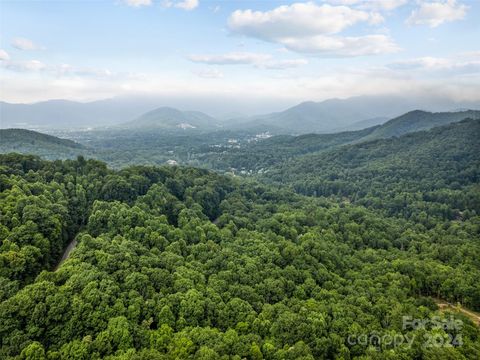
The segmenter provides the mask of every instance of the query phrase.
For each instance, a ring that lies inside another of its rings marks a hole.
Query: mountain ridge
[[[429,112],[421,110],[414,110],[390,120],[381,125],[374,131],[361,140],[363,141],[381,138],[387,138],[395,136],[400,136],[408,133],[426,130],[436,127],[446,125],[452,123],[461,121],[467,118],[480,119],[480,111],[476,110],[468,110],[453,112]]]
[[[478,140],[480,133],[480,119],[467,118],[460,121],[391,138],[380,138],[358,143],[347,144],[322,152],[303,155],[274,166],[262,174],[260,178],[276,183],[289,184],[301,194],[320,196],[340,195],[355,198],[356,193],[361,188],[364,194],[368,191],[377,194],[387,190],[397,180],[393,174],[400,169],[410,172],[408,181],[402,184],[403,188],[407,186],[413,189],[425,186],[425,191],[430,190],[430,181],[434,174],[451,172],[451,163],[460,161],[464,164],[471,164],[473,171],[463,173],[465,183],[475,183],[478,179],[474,164],[479,162],[480,146]],[[443,151],[447,154],[441,158],[436,155]],[[459,185],[452,181],[452,189]],[[390,177],[388,181],[384,177]]]
[[[193,108],[200,109],[202,113],[212,114],[216,124],[221,123],[231,129],[257,129],[261,131],[273,131],[278,134],[327,133],[358,129],[358,123],[369,119],[380,118],[393,118],[415,109],[422,109],[428,111],[450,111],[454,109],[480,109],[480,102],[456,102],[447,99],[431,98],[413,98],[383,95],[379,96],[360,96],[341,99],[334,98],[321,101],[306,101],[280,111],[268,112],[261,114],[227,118],[217,116],[219,103],[222,108],[230,107],[230,111],[238,111],[239,100],[223,102],[217,99],[206,100],[170,99],[132,95],[85,102],[57,99],[29,104],[17,104],[0,101],[0,128],[28,128],[33,130],[46,128],[65,129],[95,128],[116,126],[134,120],[148,112],[163,106],[170,106],[177,109]],[[275,106],[283,106],[281,101]]]
[[[187,130],[188,129],[199,129],[203,130],[218,127],[220,126],[219,121],[204,113],[197,111],[182,111],[172,107],[159,107],[140,116],[135,119],[119,125],[119,127],[130,128],[142,128],[147,129],[154,128],[177,129]]]
[[[11,129],[0,129],[0,153],[7,153],[14,152],[26,154],[34,154],[42,157],[46,159],[55,159],[74,158],[78,155],[85,155],[89,150],[86,146],[68,139],[64,139],[54,136],[31,130],[10,128]]]
[[[438,105],[431,101],[418,100],[393,96],[360,96],[344,99],[328,99],[320,102],[306,101],[279,112],[256,116],[249,121],[242,124],[243,127],[256,126],[262,125],[265,129],[273,125],[279,133],[300,135],[306,133],[329,133],[355,130],[367,127],[380,124],[386,119],[392,119],[415,109],[423,109],[430,112],[444,112],[460,106],[451,104]],[[468,108],[480,108],[480,104],[472,103]],[[362,127],[362,123],[367,124]]]

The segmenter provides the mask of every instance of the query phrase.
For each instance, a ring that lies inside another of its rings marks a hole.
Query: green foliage
[[[343,201],[353,202],[367,207],[384,210],[387,215],[397,215],[414,220],[418,224],[431,228],[440,221],[467,218],[480,213],[479,181],[480,177],[480,120],[466,120],[461,122],[433,129],[428,132],[419,132],[392,139],[381,140],[346,146],[319,154],[305,156],[272,168],[263,178],[277,183],[290,184],[298,192],[306,195],[323,196],[335,196]]]
[[[59,158],[75,158],[78,154],[87,154],[87,148],[76,142],[41,133],[34,131],[22,129],[0,129],[0,153],[4,153],[15,152],[29,154],[35,154],[51,160]]]
[[[296,191],[237,179],[194,168],[134,166],[115,172],[96,160],[45,161],[33,156],[0,155],[0,359],[343,359],[480,358],[480,329],[464,315],[439,311],[432,298],[439,298],[480,311],[480,236],[480,220],[474,186],[478,186],[478,156],[476,151],[479,121],[466,121],[459,124],[393,140],[348,146],[282,165],[269,175],[269,181],[280,181],[282,176]],[[423,339],[436,336],[448,341],[457,333],[447,328],[414,329],[403,326],[403,315],[419,319],[462,320],[462,346],[428,348]],[[351,343],[347,339],[368,334],[413,337],[411,345],[389,346],[381,342]],[[66,261],[56,268],[65,247],[74,238],[78,244]],[[306,197],[312,190],[323,196]]]
[[[419,110],[415,110],[393,119],[380,126],[364,138],[364,140],[368,140],[384,138],[388,138],[396,136],[401,136],[405,134],[425,130],[460,121],[468,118],[475,119],[480,119],[480,111],[472,110],[453,112],[447,112],[433,113]]]

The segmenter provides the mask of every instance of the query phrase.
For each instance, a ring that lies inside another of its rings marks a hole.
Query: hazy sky
[[[364,0],[288,1],[116,0],[10,1],[0,0],[0,99],[12,102],[30,102],[55,98],[90,100],[135,93],[172,97],[262,99],[266,101],[278,100],[286,103],[367,94],[435,94],[459,100],[480,100],[480,1],[452,0],[390,0],[376,1]]]

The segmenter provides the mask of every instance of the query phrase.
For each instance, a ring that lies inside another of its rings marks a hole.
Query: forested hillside
[[[307,195],[324,196],[335,196],[367,206],[384,209],[389,215],[397,214],[418,219],[427,216],[424,221],[430,221],[434,226],[437,220],[428,217],[434,213],[437,218],[453,220],[468,217],[471,212],[480,213],[480,141],[480,121],[471,119],[426,131],[414,133],[397,138],[385,139],[340,147],[320,154],[309,155],[281,164],[264,175],[265,180],[292,185],[297,192]]]
[[[133,120],[119,126],[128,128],[161,129],[182,129],[180,130],[196,129],[205,130],[219,128],[221,123],[217,120],[201,112],[195,111],[181,111],[177,109],[166,107],[162,107],[148,112]]]
[[[0,153],[4,153],[15,152],[27,154],[34,154],[50,160],[66,158],[75,158],[80,154],[87,153],[87,149],[82,145],[71,140],[63,139],[53,136],[34,131],[22,129],[0,129]]]
[[[416,202],[421,217],[389,216],[385,211],[325,198],[310,198],[288,191],[191,168],[134,166],[115,172],[99,161],[82,159],[50,162],[32,156],[0,155],[0,235],[0,334],[2,359],[286,359],[351,358],[456,359],[480,357],[480,329],[461,313],[439,311],[433,297],[461,303],[473,310],[480,310],[479,216],[474,203],[465,202],[460,216],[439,217],[435,209]],[[479,122],[466,122],[420,135],[431,147],[407,148],[419,163],[431,166],[433,188],[445,186],[453,191],[436,200],[450,209],[456,190],[464,189],[477,179],[478,160],[467,144]],[[361,159],[376,156],[388,160],[398,140],[391,140],[391,152],[383,140],[360,148],[343,148],[344,155],[337,161]],[[466,138],[461,143],[443,148],[452,171],[436,171],[440,165],[430,162],[437,142],[447,142],[454,128]],[[392,174],[387,160],[384,170],[387,190],[395,180],[400,193],[417,197],[417,188],[409,186],[409,166]],[[462,320],[462,328],[434,328],[431,321],[425,328],[403,326],[404,315],[417,319]],[[62,250],[75,237],[79,243],[68,260],[55,270]],[[374,340],[385,335],[405,340],[390,345]],[[366,344],[350,340],[375,335]],[[320,162],[313,162],[316,177],[328,176],[317,170]],[[381,203],[384,194],[379,189],[375,199]],[[407,142],[416,143],[415,135],[408,135]],[[306,160],[297,170],[305,170]]]
[[[227,170],[232,169],[251,173],[264,172],[275,166],[282,166],[286,161],[303,155],[316,153],[346,144],[368,142],[379,139],[397,137],[410,133],[426,130],[470,118],[475,119],[480,119],[480,111],[469,110],[456,112],[433,113],[416,110],[388,121],[384,124],[370,127],[362,130],[350,131],[328,134],[311,134],[296,136],[275,136],[266,140],[249,144],[239,149],[226,150],[220,147],[215,151],[206,152],[198,156],[199,162],[217,170]]]
[[[415,110],[393,119],[380,126],[365,137],[363,140],[370,140],[382,138],[387,138],[404,135],[404,134],[426,130],[436,127],[460,121],[468,118],[473,119],[480,119],[480,111],[472,110],[453,112],[445,112],[435,113],[417,110]]]
[[[377,127],[373,127],[364,130],[345,132],[330,134],[309,134],[297,136],[286,135],[282,136],[276,136],[257,142],[253,142],[237,149],[228,149],[226,152],[224,147],[214,148],[199,155],[197,161],[201,164],[217,170],[229,170],[232,168],[236,170],[244,170],[256,172],[284,162],[292,158],[303,155],[317,152],[337,146],[359,140],[370,134]]]

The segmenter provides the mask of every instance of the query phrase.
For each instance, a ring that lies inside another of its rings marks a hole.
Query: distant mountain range
[[[468,118],[475,119],[480,119],[480,111],[471,110],[456,112],[433,113],[415,110],[388,121],[383,124],[360,130],[325,134],[307,134],[298,136],[286,135],[275,136],[263,141],[254,142],[234,151],[209,154],[199,158],[216,169],[223,170],[230,168],[256,170],[268,168],[286,160],[309,154],[317,153],[332,148],[348,144],[364,143],[372,140],[402,136],[406,134],[461,121]],[[39,155],[48,159],[75,157],[79,154],[96,157],[100,149],[88,148],[75,142],[28,130],[20,129],[5,129],[0,131],[0,153],[15,152]],[[181,129],[181,131],[198,128],[206,128],[215,122],[210,116],[197,112],[183,112],[170,108],[161,108],[147,113],[117,129],[128,139],[129,132],[124,132],[125,128],[134,130],[140,129]],[[150,136],[150,132],[135,131],[135,138],[145,136]],[[119,149],[113,142],[109,148],[112,152]],[[144,160],[148,160],[149,152],[142,155]]]
[[[326,148],[348,143],[356,143],[385,138],[398,137],[409,133],[421,131],[461,121],[465,119],[480,119],[480,110],[470,110],[454,112],[439,112],[435,113],[418,110],[414,110],[385,122],[380,125],[376,125],[359,130],[351,131],[343,131],[335,133],[325,134],[311,134],[295,136],[277,136],[257,144],[253,144],[254,147],[263,148],[275,145],[274,147],[283,148],[288,147],[289,151],[303,153],[314,152]],[[383,120],[377,118],[362,122],[365,124],[378,122]]]
[[[152,98],[128,97],[115,98],[84,103],[64,100],[54,100],[32,104],[12,104],[0,101],[0,128],[57,129],[73,129],[77,128],[123,126],[139,129],[156,127],[174,129],[190,128],[189,124],[199,130],[211,130],[222,126],[226,129],[238,129],[254,131],[268,131],[280,134],[331,133],[340,131],[357,130],[380,124],[387,120],[413,110],[420,109],[431,111],[449,111],[453,109],[480,109],[480,103],[456,103],[443,99],[408,98],[395,96],[361,96],[345,99],[332,99],[319,102],[305,102],[282,111],[262,115],[245,117],[234,116],[228,120],[221,120],[197,111],[184,111],[169,107],[159,107],[166,101]]]
[[[92,127],[100,127],[117,125],[137,117],[144,113],[157,107],[156,102],[149,99],[142,100],[123,98],[115,98],[84,103],[65,100],[52,100],[31,104],[13,104],[4,102],[0,102],[0,127],[3,128],[52,129],[74,129]]]
[[[219,121],[202,112],[192,111],[180,111],[180,110],[168,107],[162,107],[148,112],[133,120],[120,125],[123,128],[133,128],[137,129],[141,128],[146,129],[179,129],[183,130],[198,129],[205,130],[212,129],[217,129],[221,127],[221,125]]]
[[[471,111],[433,113],[416,110],[390,120],[383,124],[356,131],[346,131],[328,134],[306,134],[297,136],[287,135],[275,136],[260,142],[254,142],[236,151],[217,155],[206,156],[206,161],[212,163],[216,169],[227,171],[231,169],[235,169],[250,172],[263,172],[270,168],[277,166],[287,161],[299,158],[303,156],[318,154],[327,150],[342,146],[370,142],[374,140],[396,137],[453,123],[459,122],[465,119],[480,119],[480,111]]]
[[[305,102],[281,112],[261,116],[241,125],[242,127],[255,126],[262,126],[267,129],[273,127],[277,132],[289,134],[320,133],[328,133],[352,130],[358,130],[383,123],[387,120],[416,109],[429,109],[433,111],[444,111],[454,108],[446,103],[442,105],[414,100],[388,96],[360,96],[342,100],[338,99],[333,99],[320,102]],[[473,104],[471,108],[480,109],[480,104]]]
[[[309,133],[321,133],[334,132],[341,129],[349,129],[349,126],[360,121],[364,121],[379,116],[378,107],[371,107],[357,104],[353,105],[354,100],[335,100],[337,99],[320,102],[305,102],[284,111],[260,116],[242,125],[242,127],[255,126],[262,126],[267,129],[271,127],[282,133],[298,134]],[[386,115],[381,112],[380,117]]]

